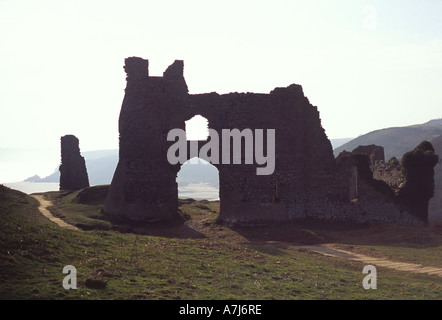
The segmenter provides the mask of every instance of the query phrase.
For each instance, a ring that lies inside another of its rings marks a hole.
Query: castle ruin
[[[119,160],[105,203],[104,212],[110,217],[148,222],[179,219],[178,206],[178,190],[176,178],[182,164],[169,164],[166,153],[173,142],[167,140],[168,131],[178,128],[184,130],[186,121],[199,114],[208,120],[209,128],[221,133],[222,129],[275,129],[275,168],[272,175],[256,175],[257,163],[245,164],[214,164],[219,174],[220,220],[232,224],[248,224],[291,220],[299,218],[312,218],[361,222],[413,222],[417,219],[397,205],[393,199],[367,181],[363,171],[365,167],[358,166],[352,157],[343,157],[338,161],[334,158],[331,144],[322,127],[318,110],[306,98],[300,85],[293,84],[283,88],[276,88],[268,94],[248,93],[219,94],[214,92],[203,94],[189,94],[183,74],[184,62],[177,60],[159,77],[149,75],[148,60],[137,57],[125,59],[127,82],[119,120],[120,143]]]

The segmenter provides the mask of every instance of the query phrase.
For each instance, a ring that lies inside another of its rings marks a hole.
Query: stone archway
[[[178,193],[180,198],[187,194],[187,197],[194,198],[198,200],[210,198],[211,199],[219,199],[219,172],[215,165],[212,164],[208,161],[199,158],[199,154],[197,155],[187,154],[188,160],[182,164],[177,175]],[[210,124],[207,118],[206,118],[198,114],[185,121],[186,141],[198,141],[200,144],[208,141],[209,137],[209,130]],[[215,188],[216,190],[216,197],[215,194]]]
[[[326,201],[327,187],[330,183],[330,170],[335,165],[331,145],[320,123],[319,114],[316,108],[310,104],[299,85],[292,85],[286,88],[277,88],[268,94],[242,93],[219,94],[215,93],[201,94],[189,94],[183,75],[184,62],[177,60],[159,77],[150,77],[148,73],[148,60],[133,57],[126,59],[127,84],[119,120],[120,142],[120,157],[105,204],[104,210],[108,215],[140,221],[168,220],[177,217],[177,192],[176,175],[181,165],[168,163],[166,154],[173,142],[167,140],[168,133],[174,129],[185,129],[185,121],[199,114],[208,119],[211,129],[221,135],[222,130],[252,130],[274,130],[276,137],[274,171],[267,175],[257,175],[258,162],[238,165],[232,162],[215,164],[219,171],[220,189],[220,218],[224,221],[234,223],[247,223],[257,221],[282,221],[305,216],[312,204]],[[227,154],[220,146],[219,155]]]
[[[216,167],[208,162],[196,157],[191,159],[190,159],[181,166],[176,178],[178,189],[178,195],[180,199],[192,198],[196,200],[207,200],[211,201],[215,200],[219,200],[219,172]]]

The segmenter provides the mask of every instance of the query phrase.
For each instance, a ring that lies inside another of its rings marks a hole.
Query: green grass
[[[53,215],[61,218],[71,224],[83,229],[107,230],[111,229],[112,224],[104,219],[103,213],[101,212],[108,187],[109,186],[97,186],[73,192],[49,192],[45,194],[46,198],[54,203],[54,206],[48,208]]]
[[[78,192],[69,194],[54,193],[48,194],[56,203],[54,210],[66,219],[78,219],[79,223],[90,223],[82,232],[59,228],[38,213],[36,200],[26,195],[0,186],[0,299],[211,299],[285,300],[298,299],[441,299],[442,281],[438,276],[420,275],[378,268],[378,290],[365,290],[362,286],[362,263],[336,258],[331,258],[310,252],[299,247],[303,239],[308,243],[318,243],[335,239],[340,244],[384,253],[395,252],[397,257],[423,249],[422,259],[428,259],[433,249],[440,253],[440,239],[434,238],[430,246],[418,249],[413,247],[414,243],[404,242],[399,247],[391,244],[380,246],[351,240],[378,235],[386,238],[389,233],[384,229],[377,229],[319,225],[306,223],[302,225],[290,224],[251,228],[229,228],[216,223],[220,203],[188,199],[180,201],[180,211],[186,219],[184,224],[176,226],[156,225],[139,229],[137,233],[116,231],[113,224],[103,219],[100,209],[99,199],[78,202]],[[66,290],[61,286],[65,275],[61,271],[65,265],[74,265],[77,270],[78,290]],[[106,286],[102,289],[90,288],[91,279]],[[440,255],[429,260],[433,266],[441,265]],[[95,220],[101,222],[109,228],[93,229]]]

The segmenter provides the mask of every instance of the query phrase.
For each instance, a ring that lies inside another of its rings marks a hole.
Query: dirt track
[[[43,199],[45,198],[41,195],[32,195],[32,198],[33,197],[39,201],[40,205],[38,209],[43,215],[61,227],[70,229],[75,230],[81,230],[75,226],[71,225],[60,219],[52,215],[47,208],[48,207],[53,205],[50,201]]]
[[[345,258],[353,260],[358,261],[376,266],[389,268],[401,271],[406,271],[416,273],[422,273],[434,275],[439,275],[437,276],[442,277],[442,268],[430,267],[424,267],[421,265],[409,263],[392,261],[384,258],[377,258],[364,255],[339,249],[334,248],[329,245],[325,244],[323,245],[316,245],[302,246],[301,248],[320,253],[328,256]]]

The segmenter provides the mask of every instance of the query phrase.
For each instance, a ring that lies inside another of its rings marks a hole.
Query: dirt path
[[[325,244],[323,245],[316,245],[302,246],[302,248],[325,255],[334,257],[338,257],[350,259],[356,261],[360,261],[364,263],[369,264],[376,266],[389,268],[401,271],[406,271],[416,273],[423,273],[433,275],[437,275],[442,278],[442,268],[432,267],[424,267],[418,264],[391,261],[384,258],[377,258],[364,255],[339,249],[334,248],[329,245]]]
[[[41,195],[32,195],[32,198],[33,197],[39,201],[40,205],[38,209],[43,215],[61,227],[70,229],[75,230],[80,230],[80,229],[73,225],[69,224],[62,220],[58,218],[53,216],[47,208],[48,206],[52,206],[52,204],[50,201],[43,199],[45,198]]]

